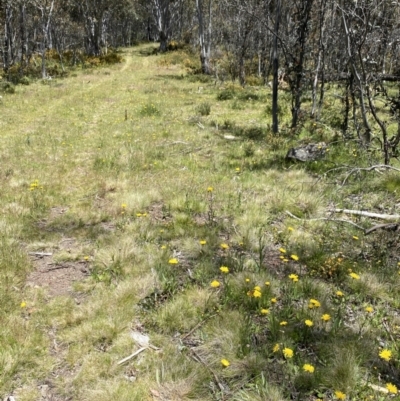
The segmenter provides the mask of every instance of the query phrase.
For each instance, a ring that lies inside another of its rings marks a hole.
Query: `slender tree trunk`
[[[21,47],[20,73],[21,78],[24,74],[24,70],[26,66],[27,50],[27,45],[26,24],[26,6],[24,2],[21,2],[19,6],[20,16],[20,25]]]
[[[3,66],[5,74],[8,76],[9,70],[11,63],[11,59],[12,37],[11,24],[12,12],[11,5],[6,1],[4,6],[5,10],[4,11],[5,15],[4,36],[3,60]]]
[[[296,127],[298,123],[299,115],[301,104],[302,87],[303,79],[304,62],[305,54],[305,47],[308,34],[308,24],[310,16],[311,9],[313,4],[313,0],[305,0],[305,2],[301,16],[302,19],[299,23],[298,32],[299,32],[297,41],[298,49],[296,53],[296,57],[294,69],[295,73],[294,87],[292,89],[292,120],[291,127],[294,128]]]
[[[211,29],[211,0],[209,0],[209,25],[207,35],[205,35],[204,29],[204,25],[203,0],[196,0],[196,6],[199,28],[198,26],[199,33],[200,53],[200,57],[202,73],[207,75],[211,73],[210,68],[210,51]]]
[[[279,67],[278,44],[278,40],[279,28],[281,13],[281,0],[277,0],[275,12],[275,20],[273,40],[273,53],[272,58],[273,80],[273,84],[272,91],[273,89],[272,98],[272,125],[273,133],[277,134],[279,129],[278,124],[278,73]]]
[[[355,79],[358,86],[359,99],[360,103],[361,114],[365,131],[364,135],[362,137],[359,133],[360,140],[368,144],[371,139],[371,127],[368,120],[365,104],[363,83],[359,73],[352,53],[351,46],[351,40],[346,18],[342,7],[342,20],[346,38],[347,44],[347,51],[350,65]],[[359,56],[361,57],[361,52]]]
[[[319,119],[319,115],[321,111],[323,99],[324,91],[324,78],[323,74],[324,70],[324,58],[325,48],[324,44],[325,20],[325,12],[326,0],[321,0],[320,6],[319,23],[319,31],[318,50],[318,54],[317,65],[315,73],[312,91],[312,96],[313,104],[311,114],[313,118]],[[320,99],[317,105],[317,100],[318,78],[321,74],[321,82]]]

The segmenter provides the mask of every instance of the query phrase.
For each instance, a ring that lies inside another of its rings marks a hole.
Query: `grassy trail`
[[[396,258],[390,250],[391,237],[363,237],[354,226],[306,219],[326,215],[327,206],[354,207],[354,199],[367,209],[392,203],[396,193],[387,191],[383,180],[349,180],[349,186],[339,187],[334,178],[313,174],[351,151],[347,146],[334,148],[326,161],[306,165],[288,164],[283,157],[294,141],[289,135],[273,136],[268,132],[270,99],[269,88],[241,88],[229,83],[219,86],[204,77],[187,74],[186,68],[196,62],[187,53],[177,51],[165,56],[152,55],[152,47],[142,46],[124,51],[124,63],[110,67],[77,71],[68,78],[18,87],[16,95],[4,97],[0,107],[1,168],[0,217],[0,398],[13,394],[17,401],[156,400],[334,400],[346,393],[349,400],[377,395],[367,384],[398,384],[399,291],[400,285]],[[148,337],[153,346],[121,365],[117,362],[139,349],[138,332]],[[289,108],[282,93],[281,123],[290,120]],[[309,131],[328,141],[332,132],[318,131],[313,124]],[[388,362],[378,355],[383,350],[392,352]],[[305,219],[289,219],[286,210]],[[388,252],[377,254],[380,246]]]

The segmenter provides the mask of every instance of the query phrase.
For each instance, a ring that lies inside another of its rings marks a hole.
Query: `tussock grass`
[[[232,83],[220,87],[207,77],[192,74],[199,64],[185,49],[157,57],[146,45],[124,51],[123,64],[78,72],[62,80],[54,79],[48,86],[37,83],[16,87],[14,94],[5,94],[2,101],[0,223],[0,373],[0,397],[13,393],[18,400],[41,400],[41,385],[48,383],[53,398],[81,400],[144,400],[154,398],[180,400],[298,400],[333,399],[339,390],[350,399],[381,398],[368,384],[400,386],[398,348],[400,283],[397,232],[379,231],[366,235],[353,226],[338,221],[326,211],[333,206],[397,213],[398,175],[394,172],[349,174],[352,168],[378,163],[379,151],[359,148],[355,142],[338,140],[340,105],[331,104],[318,123],[306,120],[298,135],[289,130],[290,102],[287,92],[280,95],[281,134],[275,137],[270,130],[270,89],[262,87],[243,89]],[[295,163],[285,160],[286,151],[299,142],[331,141],[326,159],[313,163]],[[31,272],[38,268],[44,278],[67,267],[87,274],[85,279],[67,278],[59,294],[49,291],[42,280],[32,280]],[[131,337],[132,330],[149,336],[152,347],[122,365],[116,363],[140,348]],[[364,228],[374,224],[366,217],[346,217]],[[392,352],[388,361],[379,356],[381,350]],[[53,253],[42,258],[29,252]],[[224,135],[235,135],[235,141],[224,139]],[[331,216],[332,221],[312,219]],[[314,372],[303,369],[310,364]]]

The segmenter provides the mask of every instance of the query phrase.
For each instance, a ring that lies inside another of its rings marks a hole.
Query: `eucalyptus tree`
[[[210,74],[211,72],[210,60],[211,54],[212,28],[212,14],[213,0],[207,0],[205,5],[203,0],[196,0],[196,9],[198,20],[198,30],[200,49],[200,55],[201,67],[202,73],[206,74]],[[207,21],[204,20],[207,18]]]

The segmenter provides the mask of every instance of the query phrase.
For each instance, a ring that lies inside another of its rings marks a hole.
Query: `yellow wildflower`
[[[354,236],[352,237],[354,240],[358,240],[360,238],[358,236]]]
[[[386,385],[386,389],[390,392],[388,393],[396,394],[398,393],[398,389],[397,389],[396,385],[395,385],[391,383],[387,383]]]
[[[289,257],[295,261],[298,261],[299,259],[299,257],[295,254],[293,254]]]
[[[245,282],[249,283],[247,282],[250,282],[250,280],[251,279],[247,278],[246,277]]]
[[[336,295],[340,297],[344,296],[344,293],[342,291],[338,290],[336,293]]]
[[[273,350],[274,353],[278,352],[280,350],[280,346],[278,343],[274,345]]]
[[[229,245],[225,243],[221,243],[220,246],[221,248],[225,250],[228,249],[229,249]]]
[[[390,361],[391,357],[392,357],[392,353],[391,351],[387,349],[383,349],[379,354],[380,357],[386,361]]]
[[[306,320],[304,321],[306,322],[304,322],[306,326],[310,327],[314,325],[313,324],[312,320],[308,319]]]
[[[223,366],[223,367],[227,368],[226,367],[230,366],[230,362],[228,360],[224,359],[223,360],[222,358],[221,363]]]
[[[356,280],[360,279],[360,275],[356,274],[357,273],[351,272],[349,276],[354,279]]]
[[[256,290],[254,290],[253,293],[253,297],[256,298],[260,298],[262,294],[260,291]]]
[[[270,282],[268,281],[266,281],[265,284],[266,286],[270,286]]]
[[[211,186],[210,185],[207,189],[207,192],[212,192],[213,191],[213,187]]]
[[[309,364],[304,364],[303,366],[303,370],[310,373],[314,373],[315,369],[315,367],[313,365]]]
[[[206,244],[206,240],[200,240],[199,243],[200,241],[200,245],[205,245]]]
[[[291,274],[288,276],[293,282],[297,282],[299,279],[298,280],[298,275],[296,274]]]
[[[280,324],[282,326],[286,326],[287,325],[287,321],[281,321]]]
[[[340,400],[345,400],[346,398],[346,394],[340,391],[335,391],[335,397]]]
[[[283,248],[279,248],[279,251],[282,253],[286,253],[286,250]]]
[[[122,209],[124,209],[128,206],[124,203],[122,203],[121,206]]]
[[[314,299],[310,299],[308,307],[311,309],[313,308],[317,308],[321,306],[320,302],[318,300]]]
[[[170,258],[168,263],[171,264],[178,264],[178,259],[176,258]]]
[[[221,272],[226,274],[229,273],[229,268],[225,266],[221,266],[220,269]]]
[[[372,313],[374,311],[373,307],[369,306],[367,306],[366,308],[365,306],[365,311],[369,313]]]
[[[262,309],[261,310],[261,314],[265,315],[268,314],[269,314],[269,310],[264,308]]]
[[[213,280],[215,281],[212,281],[210,285],[212,286],[210,287],[216,288],[220,286],[220,284],[217,280]]]
[[[284,357],[288,359],[293,357],[294,353],[292,349],[288,348],[284,348],[283,351],[283,353]]]
[[[20,306],[21,308],[25,308],[27,305],[25,301],[24,301],[22,302],[21,302]]]
[[[294,231],[294,228],[290,226],[288,228],[289,231]]]
[[[331,318],[332,317],[328,314],[323,314],[321,317],[322,320],[325,321],[329,321]]]
[[[260,286],[256,286],[255,285],[254,290],[261,291],[261,287]]]
[[[277,298],[272,298],[271,301],[271,303],[276,303],[277,302]]]

